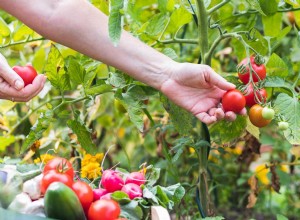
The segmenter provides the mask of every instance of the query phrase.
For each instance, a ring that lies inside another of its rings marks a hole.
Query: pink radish
[[[129,184],[125,184],[122,188],[121,191],[125,192],[129,197],[131,199],[133,199],[137,197],[142,197],[143,193],[142,195],[142,190],[140,186],[136,184],[132,183],[127,183]]]
[[[122,190],[121,189],[124,184],[124,181],[120,175],[116,171],[112,170],[105,170],[102,175],[101,183],[104,188],[109,192],[113,192],[118,190]]]
[[[141,172],[133,172],[131,173],[130,173],[126,179],[125,184],[132,183],[139,185],[139,186],[145,183],[146,181],[145,175]]]
[[[93,189],[93,201],[99,200],[102,196],[106,195],[108,192],[107,190],[102,188],[97,188],[99,189]]]

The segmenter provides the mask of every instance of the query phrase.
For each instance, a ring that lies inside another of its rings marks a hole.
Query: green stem
[[[223,0],[222,2],[215,6],[211,8],[207,11],[208,15],[209,15],[223,6],[231,1],[232,0]]]
[[[192,39],[187,39],[173,38],[175,39],[161,40],[158,42],[165,44],[180,43],[194,44],[198,44],[198,40]]]
[[[200,56],[204,58],[209,49],[208,34],[208,15],[205,7],[204,0],[198,0],[196,1],[197,5],[197,9],[198,25],[198,31],[199,37],[198,37],[201,54],[202,55]],[[204,63],[208,65],[210,65],[210,60],[206,60],[202,59],[202,63]]]
[[[23,41],[21,41],[5,44],[7,45],[0,46],[0,49],[6,48],[12,46],[23,44],[31,42],[39,41],[44,40],[46,39],[42,37],[41,38],[37,38],[29,40],[27,39]]]

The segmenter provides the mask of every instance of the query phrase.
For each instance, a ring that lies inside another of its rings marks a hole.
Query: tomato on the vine
[[[91,187],[85,182],[81,181],[77,181],[72,184],[72,188],[73,190],[76,194],[79,199],[82,206],[85,212],[87,213],[89,208],[93,201],[94,196],[93,195],[93,191]]]
[[[73,183],[73,179],[68,175],[64,173],[62,173],[56,170],[51,170],[49,171],[43,175],[41,182],[41,190],[42,194],[46,194],[45,193],[49,185],[54,182],[59,182],[63,183],[69,187],[71,188]]]
[[[74,177],[74,169],[72,165],[67,159],[60,157],[56,157],[48,161],[43,170],[43,172],[44,174],[51,170],[56,170],[61,173],[64,173],[68,175],[73,179]]]
[[[88,214],[88,219],[91,220],[114,220],[118,218],[120,214],[121,210],[119,204],[115,201],[111,199],[109,200],[105,199],[101,199],[92,203],[89,209]]]
[[[24,86],[25,86],[32,83],[34,79],[37,75],[37,73],[35,69],[30,65],[27,65],[23,67],[21,66],[14,66],[12,69],[22,78],[24,82]]]
[[[273,119],[275,115],[275,111],[271,108],[267,107],[264,107],[262,111],[262,115],[264,119],[271,120]]]
[[[266,69],[264,64],[262,64],[260,65],[255,62],[255,59],[252,55],[250,58],[250,64],[252,67],[252,76],[253,82],[257,82],[260,80],[264,80],[266,77]],[[248,58],[244,58],[239,64],[239,66],[244,66],[245,68],[245,70],[243,71],[239,71],[238,74],[239,79],[245,84],[246,84],[249,82],[250,78],[250,71],[248,62],[249,60]]]
[[[255,90],[255,95],[253,89],[253,85],[251,84],[249,84],[245,92],[246,105],[249,107],[251,107],[259,102],[256,101],[258,101],[265,102],[267,98],[267,93],[265,89],[263,88],[256,91]],[[256,94],[256,99],[255,97]]]
[[[289,127],[289,123],[284,121],[280,121],[279,123],[278,121],[278,128],[283,131],[283,130],[287,130]]]
[[[238,113],[244,108],[246,104],[246,100],[244,96],[239,90],[233,89],[234,90],[230,90],[225,93],[222,98],[222,105],[225,112],[232,111],[236,113]]]
[[[292,11],[288,11],[290,12],[287,12],[287,16],[289,21],[292,25],[295,23],[295,17],[293,12]]]
[[[263,107],[261,106],[262,105],[256,104],[252,106],[249,111],[249,118],[251,122],[254,126],[259,127],[259,128],[264,127],[270,123],[272,121],[270,120],[264,119],[262,115]]]

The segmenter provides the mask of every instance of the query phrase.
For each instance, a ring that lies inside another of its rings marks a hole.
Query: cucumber
[[[49,185],[49,186],[46,192],[44,199],[45,212],[47,217],[62,220],[86,220],[86,218],[83,209],[79,200],[77,196],[74,191],[67,186],[60,182],[54,182]]]

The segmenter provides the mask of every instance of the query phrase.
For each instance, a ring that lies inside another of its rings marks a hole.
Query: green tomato
[[[262,116],[264,119],[271,120],[274,118],[275,112],[272,108],[266,107],[264,107],[262,111]]]
[[[278,126],[280,130],[287,130],[289,127],[289,123],[284,121],[280,121],[279,123],[278,121]]]

